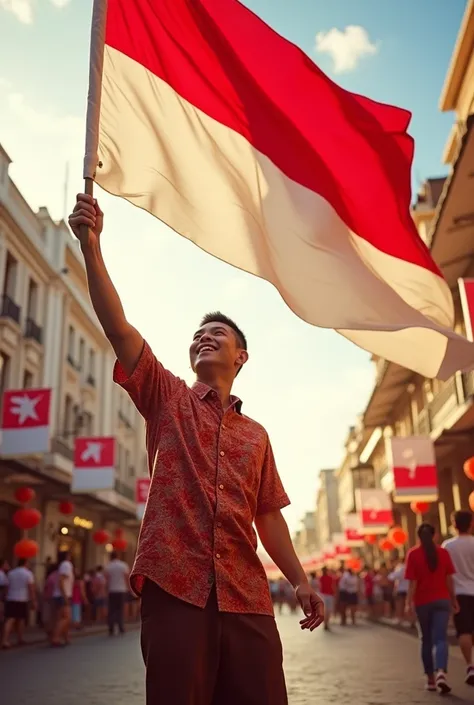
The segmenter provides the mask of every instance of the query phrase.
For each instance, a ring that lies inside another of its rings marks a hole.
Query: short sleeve
[[[33,585],[35,581],[33,573],[30,571],[29,570],[27,579],[28,585]]]
[[[145,341],[141,355],[135,369],[132,374],[128,376],[119,361],[115,363],[113,375],[114,382],[123,388],[129,395],[141,415],[147,420],[155,413],[159,411],[160,407],[172,397],[179,384],[180,380],[167,370],[163,366],[157,359],[147,342]]]
[[[405,573],[405,580],[416,580],[416,572],[415,567],[414,556],[412,552],[409,552],[407,558]]]
[[[281,509],[289,505],[290,501],[285,491],[277,470],[273,453],[269,439],[267,438],[267,442],[261,474],[259,491],[257,502],[257,516]]]

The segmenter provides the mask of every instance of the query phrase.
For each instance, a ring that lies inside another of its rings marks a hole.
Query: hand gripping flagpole
[[[85,194],[93,196],[93,186],[99,164],[98,150],[99,144],[99,129],[103,70],[105,43],[105,35],[108,0],[94,0],[93,7],[91,27],[90,54],[89,83],[87,106],[85,152],[83,173]],[[87,229],[87,225],[82,227]]]

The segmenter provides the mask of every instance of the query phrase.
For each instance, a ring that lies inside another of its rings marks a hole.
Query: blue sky
[[[219,308],[235,318],[247,334],[252,360],[237,381],[236,392],[243,398],[245,412],[262,422],[270,433],[282,477],[293,504],[286,513],[293,530],[304,512],[314,506],[318,469],[339,463],[348,427],[364,407],[375,377],[368,356],[331,331],[322,331],[304,324],[287,309],[276,291],[269,285],[212,259],[153,219],[124,202],[104,195],[99,198],[107,217],[103,241],[105,257],[132,322],[139,327],[163,362],[181,377],[191,380],[187,351],[189,341],[202,313]],[[413,113],[411,131],[416,141],[414,181],[446,173],[440,158],[454,117],[438,112],[439,97],[465,6],[464,0],[399,0],[396,4],[371,0],[246,0],[246,4],[283,35],[301,46],[329,75],[347,89],[410,109]],[[46,204],[56,218],[62,217],[65,164],[70,163],[69,202],[81,187],[81,176],[91,0],[0,0],[0,141],[13,160],[11,174],[33,208]]]

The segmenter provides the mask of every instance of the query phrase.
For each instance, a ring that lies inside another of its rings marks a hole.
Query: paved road
[[[418,659],[418,647],[415,638],[382,627],[363,625],[358,627],[336,628],[333,633],[317,632],[311,635],[300,632],[295,619],[286,615],[279,621],[285,648],[286,672],[291,705],[401,705],[425,704],[438,699],[438,695],[424,692]],[[111,640],[105,636],[79,638],[70,648],[54,651],[43,647],[0,653],[0,705],[135,705],[144,705],[143,668],[139,651],[138,632]],[[463,668],[460,659],[454,655],[451,661],[451,675],[456,696],[449,701],[457,705],[474,702],[474,689],[466,687],[462,681]]]

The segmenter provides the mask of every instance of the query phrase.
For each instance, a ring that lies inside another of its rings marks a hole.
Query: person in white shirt
[[[124,618],[125,600],[129,590],[129,576],[130,570],[128,565],[119,559],[117,552],[112,552],[110,562],[105,571],[105,576],[107,581],[108,595],[108,623],[110,636],[114,635],[116,625],[122,635],[124,632]]]
[[[443,547],[449,552],[456,571],[453,577],[456,595],[459,606],[459,612],[453,616],[461,651],[466,663],[466,681],[468,685],[474,686],[474,665],[472,660],[473,650],[474,618],[474,537],[472,533],[474,522],[473,514],[469,511],[458,511],[453,514],[452,520],[458,536],[444,542]]]
[[[347,612],[348,608],[351,618],[352,624],[356,625],[356,615],[359,601],[360,585],[359,576],[354,573],[351,569],[346,569],[343,574],[339,582],[339,599],[341,615],[341,623],[344,627],[347,622]]]
[[[399,624],[402,624],[405,617],[407,597],[409,586],[409,581],[405,579],[405,566],[404,562],[400,562],[393,572],[389,574],[389,579],[394,585],[395,607],[395,614]]]
[[[36,610],[36,599],[35,582],[33,574],[28,568],[26,559],[19,559],[17,567],[9,571],[7,578],[8,582],[5,609],[5,620],[2,648],[6,649],[10,648],[10,636],[14,626],[16,626],[18,637],[18,642],[20,645],[24,643],[24,629],[28,619],[28,609],[30,602],[32,608]]]
[[[4,618],[4,606],[5,602],[8,583],[7,575],[9,568],[7,561],[1,558],[0,563],[0,624],[3,624]]]
[[[53,591],[53,598],[55,605],[56,613],[55,626],[52,641],[52,646],[58,647],[62,643],[69,644],[69,631],[71,619],[71,600],[73,591],[74,577],[74,568],[68,552],[60,552],[58,559],[57,581]]]

